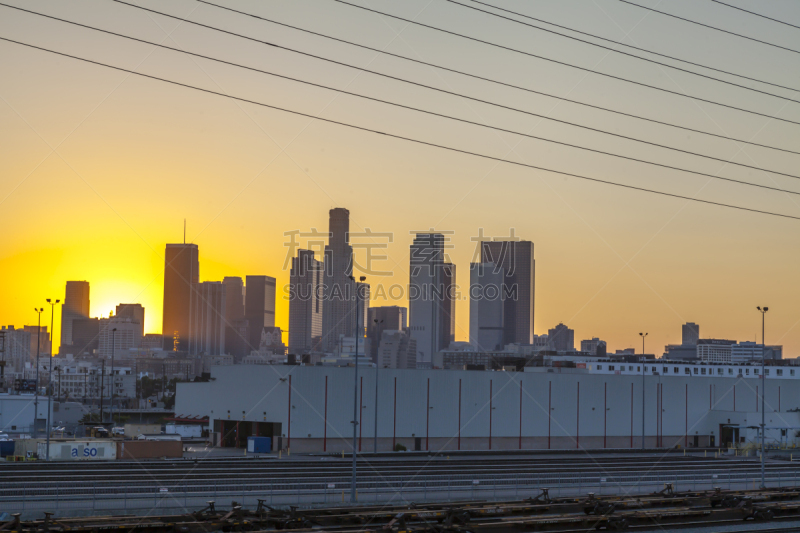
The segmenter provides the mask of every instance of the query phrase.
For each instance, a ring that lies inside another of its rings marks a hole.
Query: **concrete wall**
[[[378,450],[390,450],[398,441],[412,451],[418,437],[424,450],[551,448],[557,449],[641,447],[642,423],[642,376],[595,375],[577,370],[541,369],[531,372],[500,372],[380,369],[378,380]],[[176,412],[209,417],[211,421],[218,419],[279,422],[283,424],[283,446],[296,451],[326,451],[334,453],[351,450],[353,403],[353,368],[286,366],[215,366],[211,382],[178,384]],[[737,378],[681,376],[647,376],[644,382],[644,422],[647,446],[692,446],[696,434],[700,446],[708,445],[712,434],[719,445],[720,424],[750,424],[756,411],[759,385]],[[792,380],[773,380],[767,383],[767,426],[798,426],[797,413],[787,411],[800,406],[800,389]],[[376,369],[359,369],[361,410],[359,432],[363,452],[373,450]]]

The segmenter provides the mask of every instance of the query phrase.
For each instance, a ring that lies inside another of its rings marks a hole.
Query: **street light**
[[[45,310],[42,308],[34,308],[34,310],[38,315],[37,338],[36,374],[35,401],[34,432],[34,434],[39,434],[36,430],[36,425],[38,418],[38,403],[39,381],[39,359],[41,342],[40,344],[41,324],[41,313]]]
[[[352,467],[351,498],[352,504],[357,501],[356,493],[357,471],[357,431],[359,406],[358,391],[358,342],[360,334],[360,329],[358,316],[359,300],[359,296],[358,283],[355,283],[355,276],[348,276],[354,282],[355,288],[356,322],[354,378],[355,376],[354,389],[354,408],[353,431],[353,441],[352,446],[353,450]],[[360,276],[360,282],[365,282],[366,276]]]
[[[642,338],[642,449],[645,450],[645,369],[645,339],[648,334],[647,332],[644,333],[640,332],[639,334]]]
[[[111,364],[111,374],[110,378],[111,386],[110,407],[111,425],[111,432],[113,438],[114,425],[113,414],[114,378],[114,366],[115,344],[115,333],[118,329],[114,327],[111,331],[112,335],[112,341]]]
[[[765,407],[764,403],[765,395],[765,321],[765,315],[769,308],[757,306],[757,310],[762,314],[762,347],[761,370],[761,409],[762,413],[761,430],[761,488],[766,488],[765,485]]]
[[[52,349],[53,343],[52,340],[50,344],[49,365],[49,383],[50,390],[48,396],[47,425],[46,450],[46,461],[49,461],[50,441],[50,436],[52,424],[51,423],[51,405],[53,389],[52,388],[52,362],[53,358]],[[61,301],[57,298],[53,303],[50,298],[46,299],[47,303],[51,305],[51,323],[50,334],[52,335],[53,331],[54,317],[54,306]]]
[[[377,453],[377,438],[378,416],[378,373],[380,365],[379,359],[380,355],[376,350],[376,368],[375,391],[375,399],[374,428],[374,453]],[[377,330],[384,321],[385,320],[378,320],[377,318],[372,321],[376,324],[376,328]]]

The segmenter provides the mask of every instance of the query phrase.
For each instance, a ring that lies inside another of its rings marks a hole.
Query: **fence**
[[[62,516],[118,513],[145,514],[180,514],[204,507],[209,500],[215,500],[220,508],[234,501],[247,507],[255,507],[260,499],[273,506],[297,505],[302,506],[334,505],[349,502],[351,480],[348,476],[297,482],[272,481],[241,483],[226,481],[156,482],[152,481],[114,482],[79,480],[72,482],[37,483],[19,482],[4,483],[0,489],[0,511],[23,514],[25,518],[40,516],[43,511],[51,511]],[[675,490],[732,489],[747,489],[760,487],[760,472],[720,470],[699,473],[687,471],[638,475],[625,473],[525,474],[499,477],[487,475],[423,476],[395,476],[383,478],[370,473],[358,478],[357,489],[359,503],[399,503],[477,499],[491,500],[525,498],[537,495],[540,488],[548,488],[552,496],[580,495],[592,492],[601,495],[641,494],[661,490],[666,483],[673,483]],[[773,470],[766,472],[767,487],[798,486],[798,471],[784,472]]]

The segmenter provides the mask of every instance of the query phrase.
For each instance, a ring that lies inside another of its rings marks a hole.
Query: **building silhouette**
[[[189,355],[220,355],[225,353],[225,332],[226,286],[221,282],[208,281],[193,284],[193,292],[190,310],[189,333]]]
[[[383,331],[401,331],[405,329],[407,324],[407,308],[398,306],[370,307],[367,314],[367,335],[370,340],[370,356],[375,363]]]
[[[322,334],[324,310],[324,303],[322,289],[324,278],[324,264],[316,259],[313,250],[300,249],[292,260],[290,278],[289,327],[288,343],[289,353],[299,355],[319,351]]]
[[[533,335],[535,290],[535,273],[534,244],[530,241],[482,241],[481,246],[481,263],[493,263],[503,269],[505,273],[504,283],[507,294],[504,300],[504,344],[532,344]]]
[[[275,324],[276,284],[275,278],[262,275],[246,276],[245,299],[245,318],[247,322],[247,355],[253,350],[258,350],[261,340],[261,336],[265,327],[273,328]]]
[[[700,338],[699,335],[699,325],[691,322],[682,325],[682,345],[697,345]]]
[[[548,331],[548,340],[550,349],[559,352],[574,351],[574,331],[562,323],[559,323],[556,327]]]
[[[165,341],[165,349],[172,350],[174,346],[179,351],[188,351],[189,342],[188,338],[190,310],[192,295],[192,286],[199,282],[199,273],[198,246],[194,244],[179,243],[179,244],[166,244],[165,257],[164,286],[162,329]]]
[[[124,317],[131,318],[132,320],[140,325],[139,337],[143,337],[144,333],[144,328],[145,310],[143,306],[137,303],[133,304],[123,304],[117,304],[115,315],[119,317]]]
[[[322,338],[322,349],[327,352],[333,352],[337,347],[340,336],[350,337],[356,334],[355,282],[349,278],[352,276],[352,248],[349,242],[349,211],[344,208],[334,208],[329,211],[329,243],[325,246],[324,257],[324,304]]]
[[[225,293],[226,301],[224,317],[225,329],[225,353],[232,355],[237,362],[244,356],[249,355],[249,350],[246,350],[247,342],[247,322],[244,316],[244,283],[241,277],[229,277],[225,276],[222,283],[225,287]]]
[[[62,305],[61,326],[61,346],[66,347],[71,346],[73,342],[72,333],[72,322],[77,319],[89,318],[90,308],[90,287],[88,281],[67,281],[64,302]],[[58,350],[62,354],[62,347]]]
[[[505,299],[502,288],[505,278],[505,273],[503,268],[492,263],[470,263],[470,315],[469,342],[477,352],[498,351],[504,348],[505,329],[504,324]]]

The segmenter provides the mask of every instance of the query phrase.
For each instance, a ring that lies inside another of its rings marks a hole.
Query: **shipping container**
[[[185,439],[198,439],[202,437],[202,431],[204,426],[197,424],[182,424],[168,423],[165,427],[165,434],[176,434]]]
[[[145,434],[158,434],[161,430],[161,424],[130,423],[126,423],[124,426],[124,436],[128,438],[136,438],[140,435]]]
[[[267,437],[258,437],[250,436],[247,440],[247,453],[271,453],[271,438]]]
[[[0,442],[0,457],[4,457],[14,455],[15,447],[15,442],[12,440],[4,440]]]
[[[172,440],[135,440],[133,441],[121,441],[117,442],[117,458],[123,459],[170,458],[179,458],[183,457],[183,445],[180,441]]]
[[[117,454],[116,443],[110,440],[77,440],[71,441],[51,440],[50,445],[50,459],[58,461],[109,460],[113,460],[117,458]],[[38,454],[40,459],[46,458],[47,442],[38,442]]]

